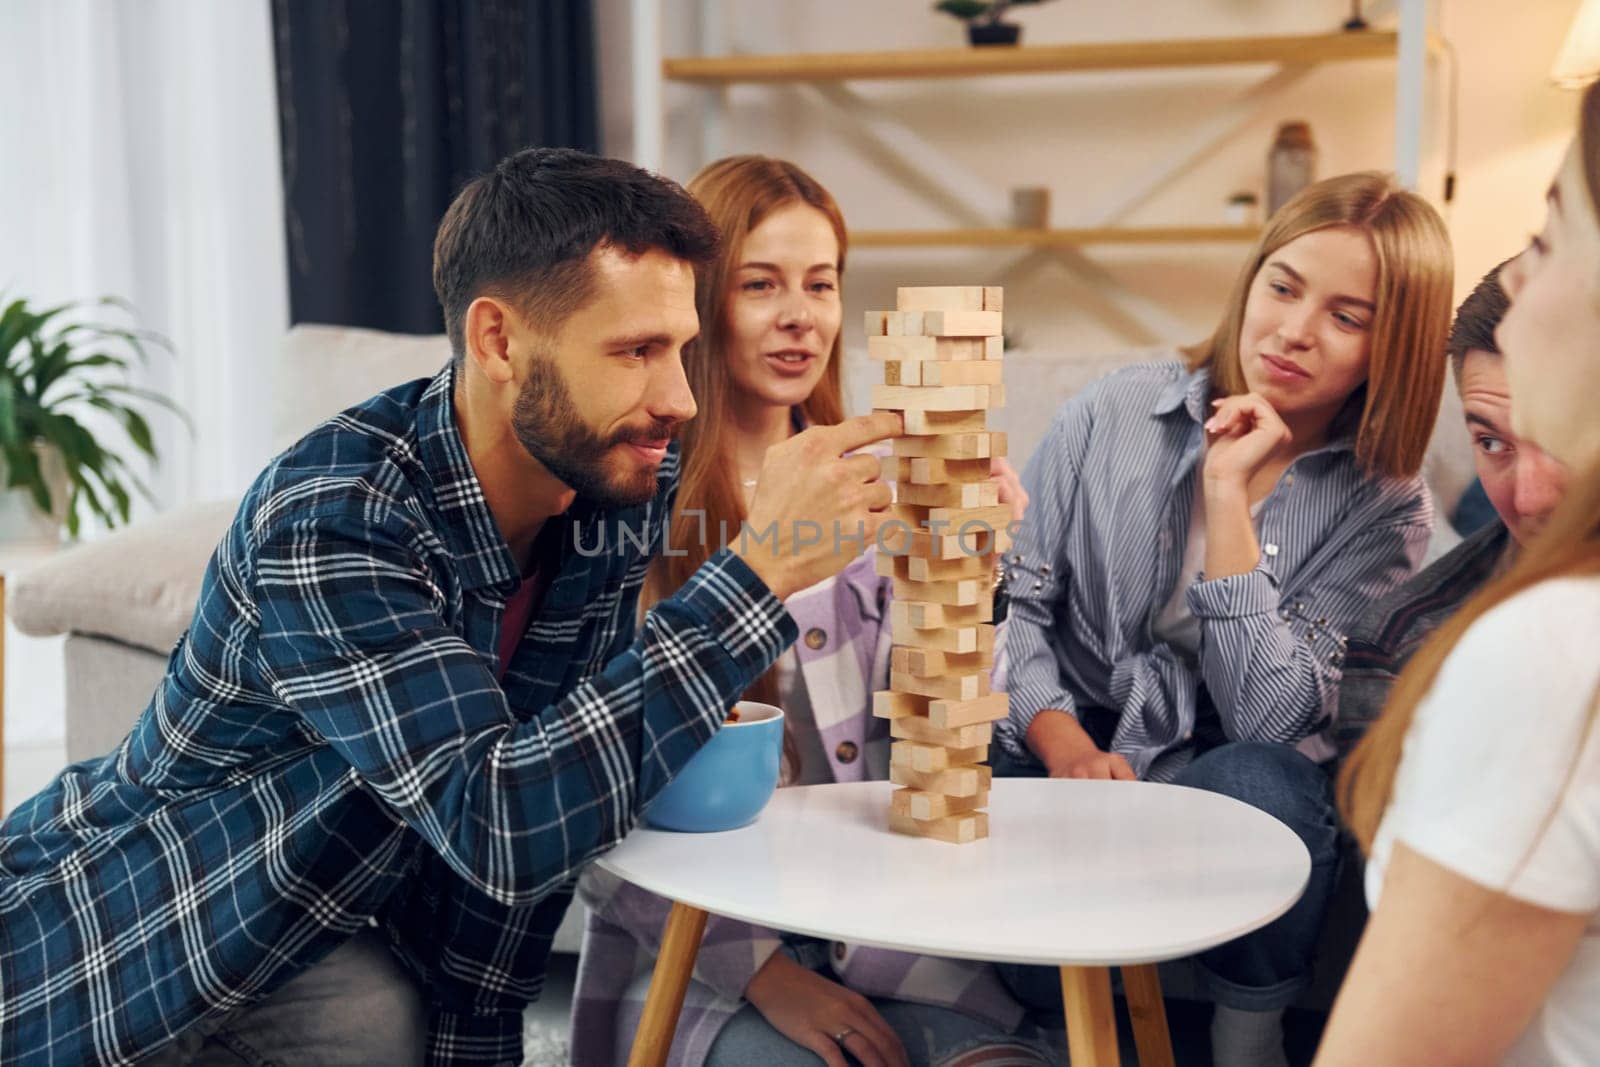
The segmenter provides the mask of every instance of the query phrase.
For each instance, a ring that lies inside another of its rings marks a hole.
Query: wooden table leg
[[[1120,1060],[1108,967],[1085,967],[1063,966],[1060,968],[1070,1061],[1074,1067],[1118,1067]]]
[[[1158,970],[1154,964],[1121,967],[1125,997],[1128,1004],[1140,1067],[1173,1067],[1174,1059],[1161,990]]]
[[[675,901],[669,913],[645,1003],[628,1062],[628,1067],[663,1067],[667,1060],[689,981],[707,920],[708,913]]]

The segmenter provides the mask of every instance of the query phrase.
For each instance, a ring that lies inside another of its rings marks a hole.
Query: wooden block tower
[[[879,573],[893,579],[891,688],[874,694],[874,714],[891,720],[893,792],[888,824],[895,831],[961,844],[986,837],[990,769],[985,763],[995,721],[1007,716],[1006,694],[990,692],[989,677],[994,655],[993,582],[997,553],[1006,551],[1010,509],[1000,504],[990,474],[990,458],[1006,455],[1005,434],[987,430],[987,410],[1002,407],[1002,289],[991,287],[899,288],[896,310],[866,313],[869,355],[885,363],[884,385],[874,387],[872,408],[902,412],[906,436],[894,440],[883,474],[897,483],[894,517],[904,526],[889,524],[878,558]]]

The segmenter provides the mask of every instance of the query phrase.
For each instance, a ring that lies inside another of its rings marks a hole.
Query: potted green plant
[[[1042,0],[944,0],[939,0],[934,9],[953,16],[967,23],[969,43],[975,46],[986,45],[1016,45],[1020,39],[1021,28],[1019,24],[1002,21],[1002,17],[1009,7],[1045,2]]]
[[[150,491],[120,452],[105,441],[105,429],[114,424],[131,447],[154,462],[160,459],[144,409],[163,407],[188,424],[187,416],[168,398],[129,381],[134,360],[147,364],[151,346],[172,352],[171,342],[151,331],[89,321],[81,312],[92,306],[119,308],[131,317],[131,307],[109,297],[93,305],[76,303],[36,310],[24,298],[5,302],[0,315],[0,462],[4,475],[0,513],[0,540],[59,538],[61,525],[75,537],[86,512],[112,527],[129,521],[132,490],[151,500]]]

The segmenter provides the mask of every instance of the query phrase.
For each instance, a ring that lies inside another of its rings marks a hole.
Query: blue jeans
[[[1229,742],[1199,754],[1172,783],[1226,795],[1272,815],[1296,832],[1308,849],[1312,861],[1309,880],[1303,895],[1288,913],[1259,930],[1200,954],[1197,959],[1213,1002],[1241,1010],[1264,1011],[1292,1005],[1310,984],[1314,951],[1339,868],[1339,827],[1331,778],[1323,768],[1287,745],[1258,742]],[[1002,964],[1000,973],[1019,1000],[1047,1018],[1061,1013],[1060,977],[1056,969]],[[1043,776],[1043,768],[1006,759],[996,761],[995,774],[1002,776]]]
[[[912,1067],[935,1067],[969,1050],[996,1045],[1015,1046],[1016,1055],[1006,1063],[1050,1065],[1059,1061],[1027,1023],[1016,1035],[1008,1035],[990,1025],[953,1010],[936,1006],[889,999],[874,999],[872,1004],[905,1046]],[[709,1051],[704,1067],[812,1067],[822,1062],[818,1056],[782,1035],[770,1025],[755,1007],[747,1003],[722,1027]]]

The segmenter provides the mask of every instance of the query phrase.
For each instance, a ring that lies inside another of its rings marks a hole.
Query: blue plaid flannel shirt
[[[731,702],[795,639],[794,621],[748,566],[724,550],[635,627],[636,597],[676,489],[677,453],[668,454],[656,498],[643,507],[610,513],[579,503],[566,517],[559,567],[501,682],[496,681],[498,627],[521,575],[485,501],[453,419],[451,367],[434,377],[391,390],[327,422],[273,462],[254,484],[209,565],[193,623],[172,652],[166,676],[127,739],[108,757],[76,764],[0,824],[0,1063],[131,1063],[197,1021],[259,1000],[373,920],[381,925],[428,1000],[430,1063],[520,1063],[521,1011],[538,994],[551,938],[581,864],[621,839],[642,807],[717,728]]]

